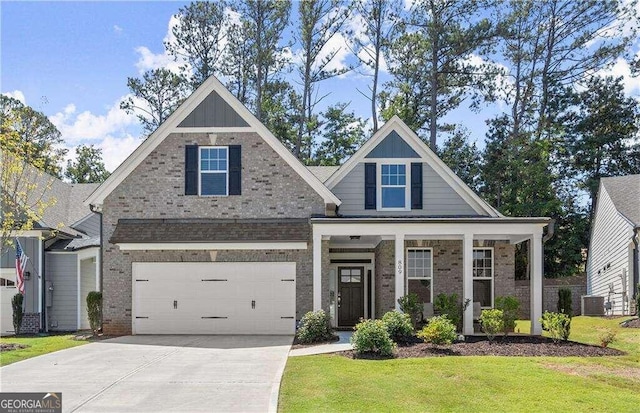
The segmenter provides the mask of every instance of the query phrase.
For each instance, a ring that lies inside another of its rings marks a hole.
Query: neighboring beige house
[[[602,178],[600,182],[587,262],[587,294],[604,297],[605,311],[609,314],[623,315],[635,313],[634,301],[639,281],[640,262],[639,255],[640,227],[640,175],[629,175],[625,176]]]
[[[514,249],[517,243],[531,240],[531,333],[540,335],[543,269],[543,230],[551,220],[543,217],[504,217],[471,190],[397,117],[390,120],[339,168],[304,166],[238,101],[213,77],[204,82],[152,135],[143,142],[85,202],[103,214],[103,256],[104,332],[111,334],[293,334],[297,321],[308,311],[322,309],[330,312],[335,327],[353,326],[362,317],[380,317],[385,312],[398,307],[397,299],[411,291],[416,293],[427,303],[440,293],[453,294],[491,308],[497,296],[515,294]],[[473,311],[470,305],[464,315],[464,333],[473,333]]]

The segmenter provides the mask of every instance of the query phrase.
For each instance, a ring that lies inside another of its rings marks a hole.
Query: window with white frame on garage
[[[433,269],[432,248],[407,249],[407,285],[408,287],[407,292],[417,294],[420,300],[425,303],[431,303],[433,298],[433,290],[432,286],[433,278]]]
[[[228,195],[228,147],[204,147],[199,147],[199,163],[200,195],[211,195],[224,196]]]
[[[473,253],[473,292],[474,302],[480,302],[481,307],[485,308],[489,308],[493,307],[494,283],[494,271],[493,248],[474,248]]]

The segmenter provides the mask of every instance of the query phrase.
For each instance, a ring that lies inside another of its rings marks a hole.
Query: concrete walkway
[[[37,357],[0,368],[0,392],[62,392],[63,412],[162,412],[166,411],[181,412],[261,412],[276,411],[280,383],[292,339],[286,336],[129,336],[93,343]]]
[[[302,356],[337,352],[349,350],[353,348],[350,342],[350,339],[353,333],[352,331],[340,331],[335,333],[340,337],[340,340],[332,343],[295,349],[291,350],[289,354],[290,357]]]

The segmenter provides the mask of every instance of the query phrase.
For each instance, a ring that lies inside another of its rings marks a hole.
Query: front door
[[[338,321],[340,326],[354,326],[359,322],[360,318],[364,318],[364,267],[339,267],[339,272]]]

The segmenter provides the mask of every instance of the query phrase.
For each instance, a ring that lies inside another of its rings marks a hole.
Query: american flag
[[[28,256],[24,252],[22,248],[18,239],[16,237],[15,242],[16,248],[16,281],[17,287],[20,293],[24,295],[24,273],[28,260]]]

